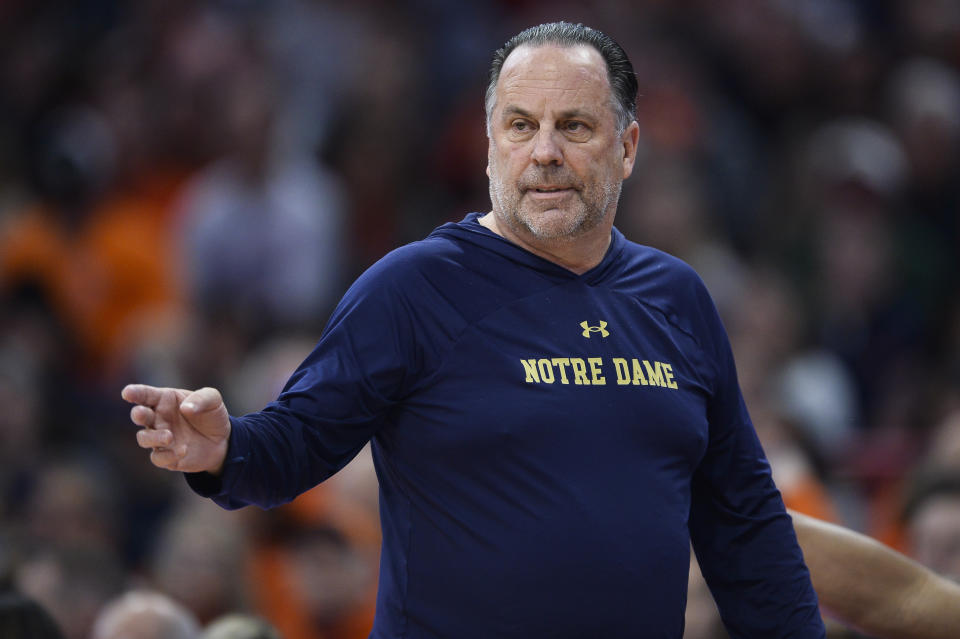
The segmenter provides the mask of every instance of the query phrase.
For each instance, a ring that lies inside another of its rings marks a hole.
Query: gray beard
[[[579,191],[577,196],[581,198],[581,207],[573,212],[571,219],[565,221],[559,226],[542,224],[535,214],[527,213],[521,210],[522,190],[518,187],[508,194],[501,181],[491,177],[489,184],[489,191],[494,214],[499,221],[507,225],[514,233],[531,235],[539,240],[564,241],[572,241],[592,230],[603,222],[608,212],[615,209],[620,196],[622,181],[617,181],[604,184],[599,188],[599,197],[592,202],[583,198],[583,191]]]

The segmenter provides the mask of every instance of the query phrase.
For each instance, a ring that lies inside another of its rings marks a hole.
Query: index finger
[[[144,384],[129,384],[123,388],[121,395],[123,399],[131,403],[149,406],[156,406],[160,400],[162,395],[162,389]]]

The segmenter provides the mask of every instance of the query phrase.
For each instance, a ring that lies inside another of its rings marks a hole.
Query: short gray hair
[[[574,24],[566,22],[553,22],[530,27],[514,36],[495,52],[491,65],[485,99],[487,130],[489,135],[492,115],[496,100],[496,88],[502,67],[508,55],[521,45],[541,46],[551,44],[566,47],[585,45],[593,47],[605,60],[611,89],[614,113],[618,132],[623,132],[635,118],[638,82],[630,60],[621,46],[606,34],[581,24]]]
[[[107,603],[98,614],[92,632],[93,639],[113,639],[128,624],[135,623],[138,630],[137,636],[162,636],[169,639],[198,639],[200,635],[200,626],[194,614],[188,609],[165,594],[156,591],[144,590],[131,590]]]

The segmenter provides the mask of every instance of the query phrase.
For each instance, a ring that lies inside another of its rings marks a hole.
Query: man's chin
[[[574,238],[584,232],[585,217],[579,213],[557,208],[531,212],[520,211],[519,220],[523,227],[531,234],[541,240],[559,240],[567,238]]]

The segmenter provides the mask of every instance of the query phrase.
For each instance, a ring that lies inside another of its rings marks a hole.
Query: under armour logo
[[[607,337],[610,333],[606,330],[607,322],[601,320],[598,326],[590,326],[587,321],[580,322],[580,326],[583,328],[582,335],[586,338],[590,338],[592,332],[599,332],[603,338]]]

